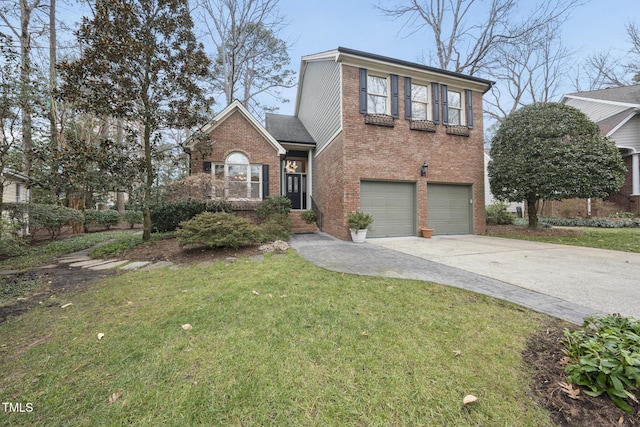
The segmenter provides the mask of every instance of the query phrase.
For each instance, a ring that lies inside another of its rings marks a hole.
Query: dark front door
[[[288,174],[285,175],[286,197],[290,199],[292,204],[291,208],[295,210],[306,209],[306,180],[304,174]]]

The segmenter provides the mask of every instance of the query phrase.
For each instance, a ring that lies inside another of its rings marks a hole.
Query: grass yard
[[[565,227],[553,227],[548,233],[543,229],[538,233],[527,233],[526,226],[511,226],[507,227],[501,226],[494,226],[490,234],[497,237],[504,237],[551,243],[588,247],[621,251],[640,253],[640,228],[619,228],[615,229],[607,228]],[[568,231],[565,233],[561,232],[564,230]]]
[[[126,273],[96,282],[88,291],[63,294],[68,307],[44,306],[0,324],[0,401],[32,404],[32,412],[1,414],[1,425],[139,426],[256,425],[339,426],[353,425],[514,426],[552,426],[549,415],[531,396],[531,376],[521,357],[527,339],[546,321],[544,316],[480,295],[425,282],[346,275],[318,269],[290,250],[286,257],[268,256],[260,262],[241,259],[230,265],[219,262],[213,266]],[[463,407],[463,397],[471,393],[479,399]]]

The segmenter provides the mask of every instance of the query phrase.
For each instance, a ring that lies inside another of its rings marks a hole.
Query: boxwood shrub
[[[219,247],[230,247],[236,249],[242,246],[246,246],[261,242],[263,239],[262,234],[259,229],[244,218],[239,217],[232,213],[222,212],[203,212],[192,219],[181,223],[175,234],[178,240],[179,246],[205,245],[212,248]]]
[[[181,222],[190,220],[200,213],[207,212],[224,212],[231,213],[232,209],[228,203],[217,201],[199,201],[192,200],[188,201],[183,201],[168,203],[163,203],[155,204],[150,206],[150,212],[153,232],[164,232],[175,231]]]
[[[102,228],[109,229],[113,226],[117,226],[120,220],[120,215],[117,211],[113,210],[95,210],[86,210],[84,214],[84,220],[85,232],[87,231],[87,227],[91,225]]]

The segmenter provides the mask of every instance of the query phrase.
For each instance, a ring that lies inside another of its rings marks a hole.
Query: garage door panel
[[[471,194],[471,186],[461,185],[433,184],[429,184],[427,195],[427,222],[429,227],[434,229],[434,235],[457,234],[470,234],[472,231],[472,206],[470,202]]]
[[[415,185],[411,183],[364,181],[361,184],[361,211],[371,214],[374,218],[374,222],[368,235],[372,237],[384,237],[407,236],[415,235]]]

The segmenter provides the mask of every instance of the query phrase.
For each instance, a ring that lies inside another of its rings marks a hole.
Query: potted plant
[[[357,243],[361,243],[365,241],[367,231],[373,221],[373,217],[369,214],[364,213],[360,211],[348,212],[348,225],[351,233],[352,241]]]
[[[421,233],[421,237],[427,238],[431,238],[433,234],[434,229],[430,228],[422,228],[420,229]]]

